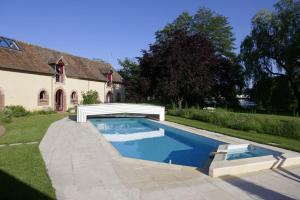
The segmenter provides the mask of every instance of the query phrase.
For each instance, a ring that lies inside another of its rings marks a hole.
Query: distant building
[[[111,65],[106,63],[92,60],[33,45],[0,36],[0,109],[7,105],[21,105],[30,110],[37,110],[49,108],[59,111],[65,111],[69,108],[73,107],[82,101],[81,93],[90,90],[96,90],[99,95],[99,100],[104,103],[109,102],[124,102],[124,87],[122,83],[122,77],[113,69]]]

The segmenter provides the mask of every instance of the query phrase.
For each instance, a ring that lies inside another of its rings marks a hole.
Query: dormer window
[[[110,70],[107,74],[107,83],[109,87],[112,83],[113,79],[112,74],[113,76],[113,70]]]
[[[61,59],[56,65],[56,82],[64,83],[62,82],[64,82],[64,64]]]

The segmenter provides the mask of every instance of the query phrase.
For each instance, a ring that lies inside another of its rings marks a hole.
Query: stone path
[[[272,200],[281,199],[300,199],[300,166],[287,169],[267,170],[233,177],[215,178],[211,178],[201,172],[187,168],[181,168],[165,167],[127,159],[122,159],[119,155],[105,139],[89,124],[78,124],[69,119],[63,119],[51,125],[39,146],[44,159],[58,199],[61,200],[95,200],[103,199],[107,200],[112,199],[130,200],[149,199],[182,199],[186,200],[219,199],[227,200],[232,199],[268,199]]]

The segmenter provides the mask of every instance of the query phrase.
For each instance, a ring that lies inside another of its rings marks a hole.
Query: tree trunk
[[[300,100],[300,97],[298,97],[297,100],[298,101],[297,108],[297,116],[300,115],[300,102],[299,104]]]
[[[178,97],[177,100],[179,110],[182,110],[183,97]]]
[[[294,94],[297,100],[297,113],[300,114],[300,93],[299,88],[300,86],[296,83],[294,81],[290,76],[289,79],[293,90],[294,92]]]
[[[299,116],[300,112],[300,92],[297,92],[299,93],[295,95],[297,100],[297,113]]]

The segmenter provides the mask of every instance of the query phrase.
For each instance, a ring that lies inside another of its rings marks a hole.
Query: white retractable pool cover
[[[79,105],[77,108],[77,122],[82,123],[86,122],[88,116],[99,115],[103,115],[122,114],[138,114],[151,115],[155,115],[159,116],[159,118],[160,122],[165,120],[165,108],[166,107],[143,104],[135,104],[115,103],[104,103],[106,104],[88,105]]]

